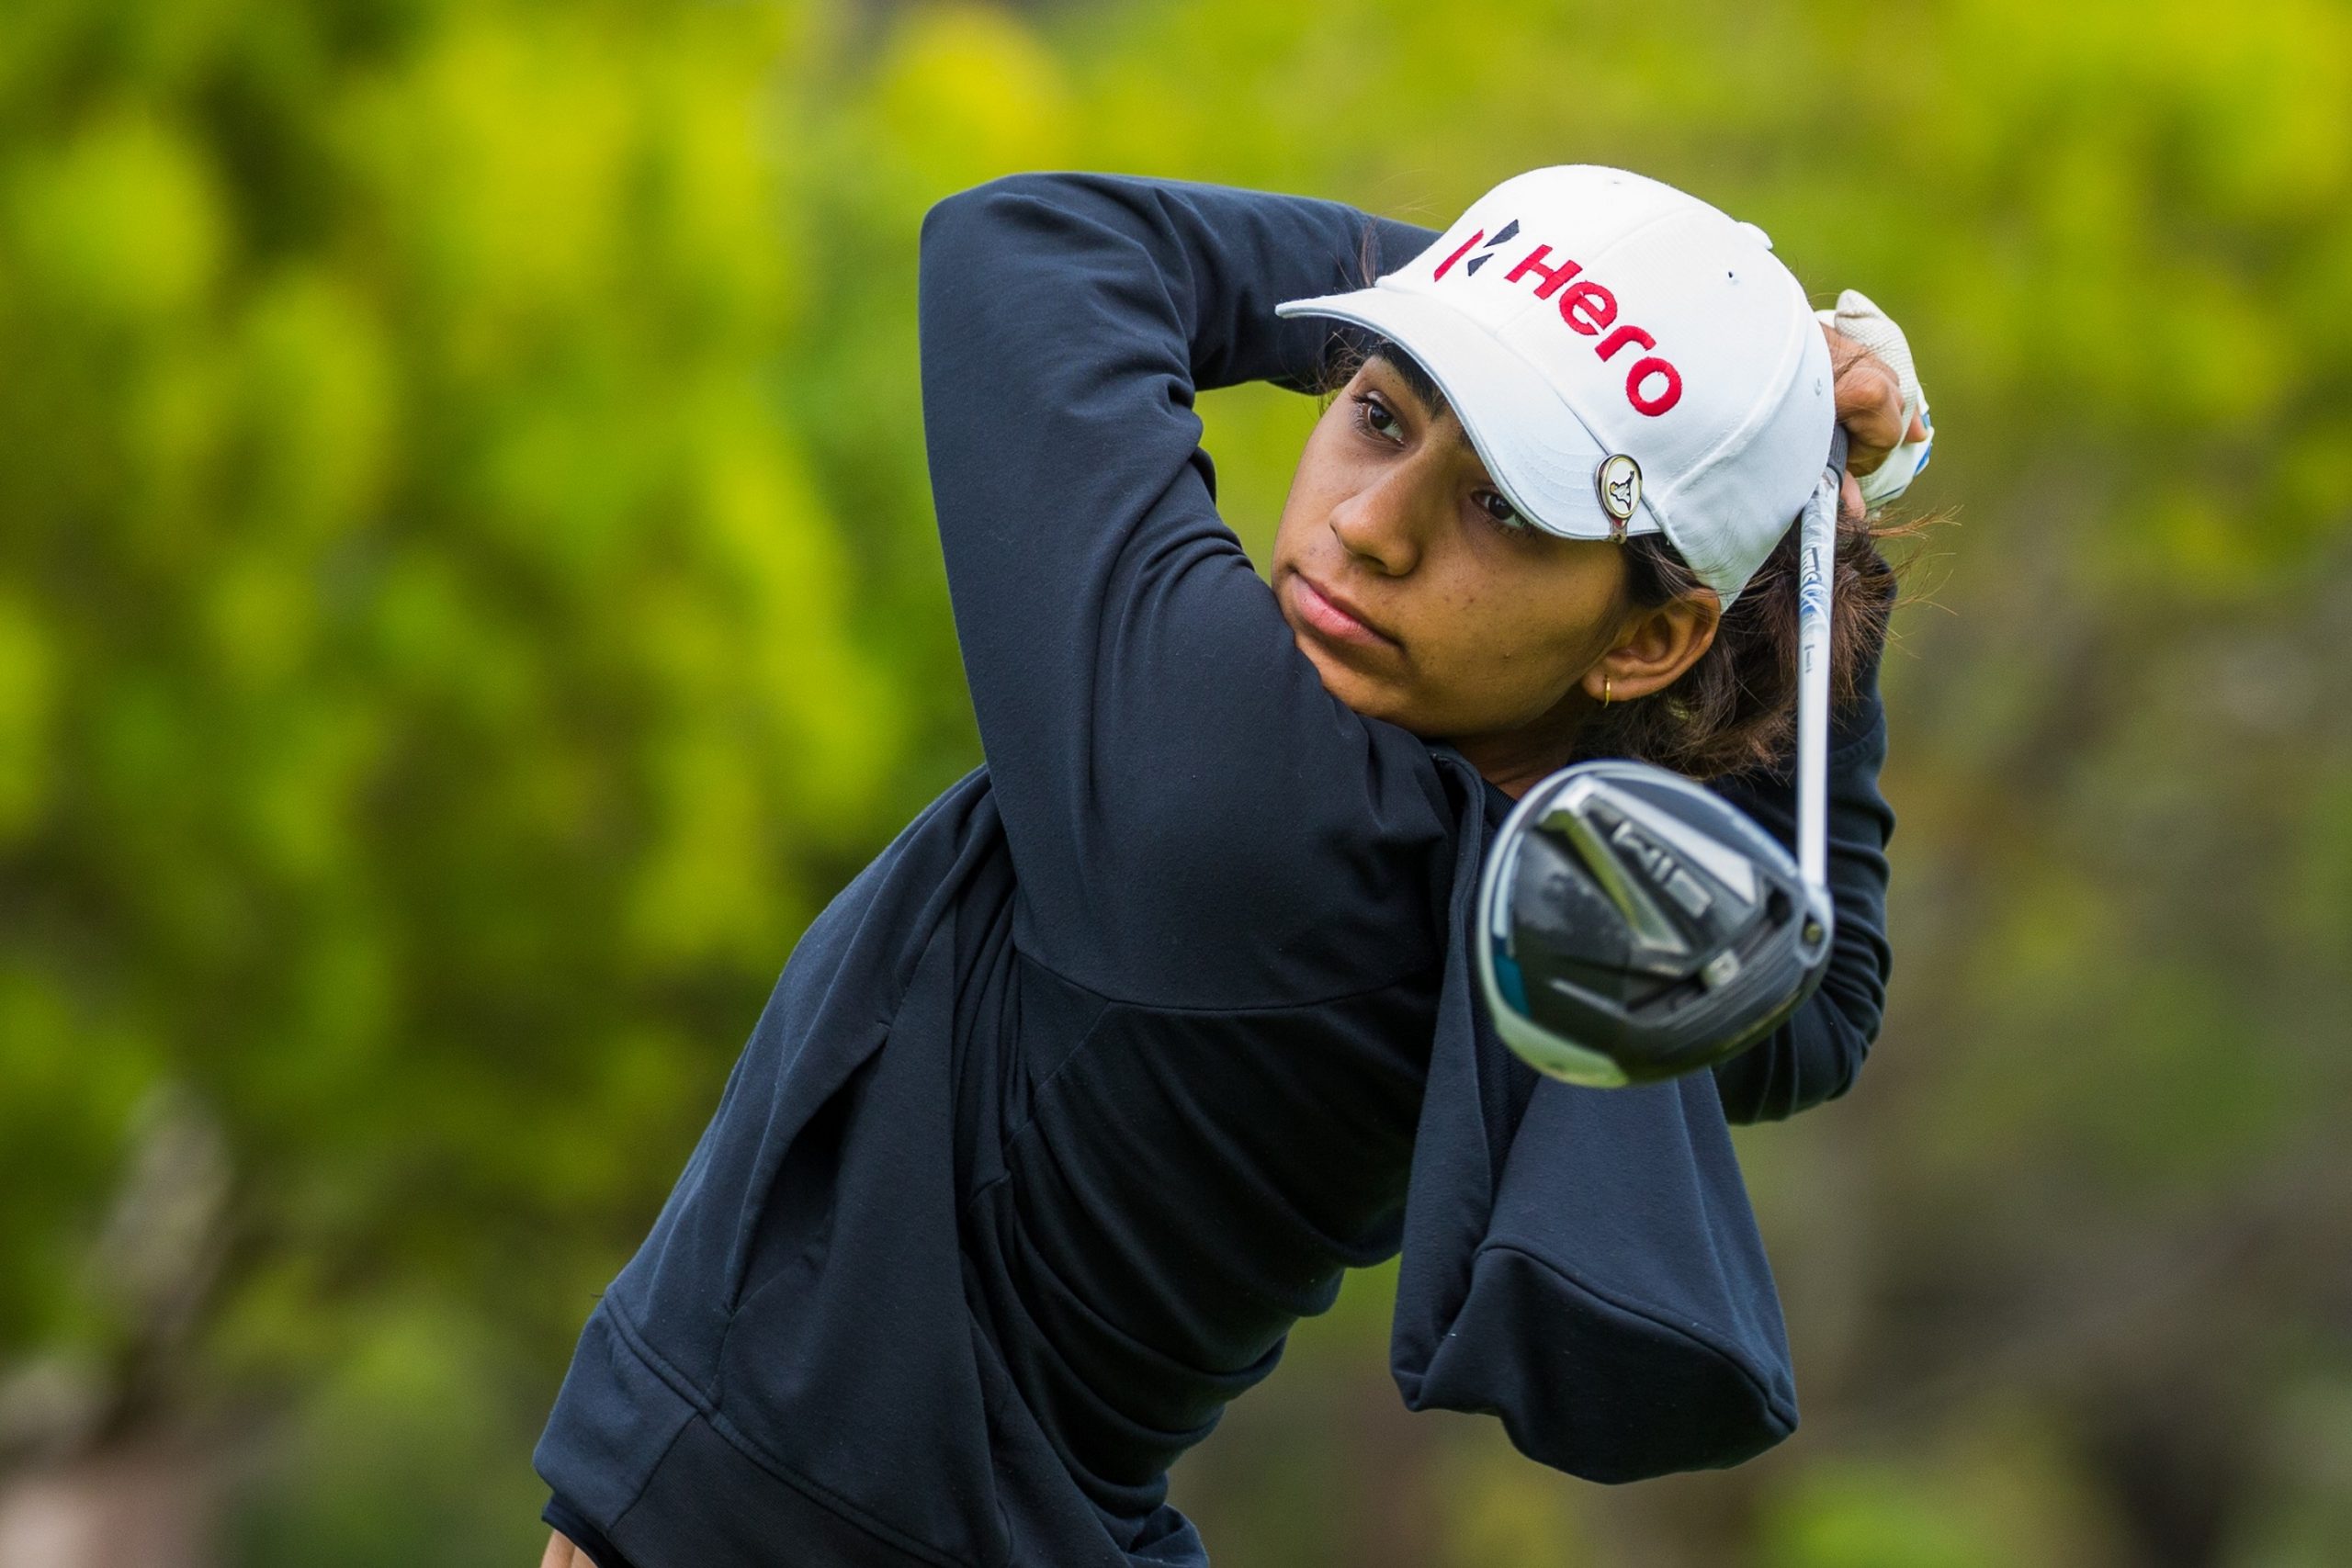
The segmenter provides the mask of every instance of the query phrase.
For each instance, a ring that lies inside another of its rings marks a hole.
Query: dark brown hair
[[[1749,769],[1784,766],[1793,749],[1797,684],[1798,540],[1792,526],[1722,617],[1712,645],[1672,684],[1645,697],[1611,704],[1595,712],[1577,734],[1574,758],[1623,757],[1642,760],[1700,781]],[[1881,553],[1881,540],[1914,536],[1921,525],[1840,516],[1832,591],[1830,682],[1834,706],[1853,703],[1860,679],[1881,653],[1894,600],[1898,570]],[[1656,607],[1704,591],[1704,586],[1666,536],[1647,533],[1624,539],[1627,601],[1637,608]],[[1433,412],[1445,407],[1442,396],[1424,368],[1386,339],[1358,334],[1341,343],[1325,388],[1335,391],[1373,356],[1395,367]]]
[[[1606,705],[1590,717],[1577,737],[1577,757],[1622,756],[1648,761],[1696,779],[1781,763],[1793,750],[1797,692],[1798,537],[1792,526],[1723,615],[1712,645],[1672,684],[1644,698]],[[1883,649],[1897,576],[1877,546],[1881,537],[1908,531],[1846,515],[1839,520],[1831,597],[1830,681],[1833,706],[1852,704],[1862,674]],[[1625,541],[1627,597],[1635,607],[1654,607],[1702,590],[1703,585],[1663,534],[1629,536]]]

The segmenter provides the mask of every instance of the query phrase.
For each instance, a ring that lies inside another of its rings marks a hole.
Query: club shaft
[[[1826,802],[1827,736],[1829,721],[1830,612],[1836,548],[1836,530],[1846,443],[1842,428],[1836,432],[1829,466],[1801,516],[1798,637],[1799,673],[1797,755],[1798,863],[1802,877],[1810,887],[1826,888]]]

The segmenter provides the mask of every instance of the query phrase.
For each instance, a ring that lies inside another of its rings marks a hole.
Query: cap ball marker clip
[[[1623,525],[1631,519],[1639,503],[1642,482],[1640,466],[1632,457],[1620,453],[1606,457],[1596,468],[1596,487],[1602,508],[1617,525],[1612,531],[1612,536],[1622,541],[1624,535]]]

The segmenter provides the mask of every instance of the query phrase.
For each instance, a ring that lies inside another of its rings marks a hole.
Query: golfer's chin
[[[1366,717],[1381,719],[1412,730],[1411,705],[1406,695],[1383,681],[1349,663],[1343,654],[1335,651],[1312,632],[1293,626],[1295,643],[1316,670],[1326,691],[1340,702]]]

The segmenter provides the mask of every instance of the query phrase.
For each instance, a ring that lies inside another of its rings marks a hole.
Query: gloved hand
[[[1899,326],[1860,290],[1843,290],[1835,309],[1816,312],[1829,338],[1836,372],[1838,412],[1853,440],[1849,457],[1849,510],[1876,511],[1903,494],[1914,478],[1928,466],[1933,445],[1933,425],[1908,343]]]

